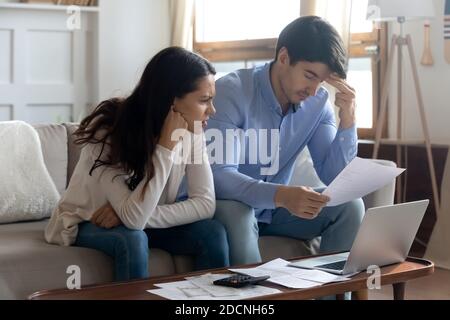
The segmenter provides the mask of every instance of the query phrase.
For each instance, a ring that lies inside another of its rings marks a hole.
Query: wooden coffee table
[[[229,273],[228,269],[215,269],[207,271],[197,272],[179,275],[164,276],[135,281],[105,284],[84,287],[79,290],[69,290],[65,289],[42,291],[32,294],[28,299],[37,300],[165,300],[162,297],[148,293],[146,290],[157,289],[154,284],[167,282],[171,282],[184,280],[185,277],[199,275],[209,272],[214,273]],[[328,284],[317,287],[306,289],[290,289],[274,284],[267,282],[262,283],[263,285],[281,290],[281,293],[271,295],[257,298],[255,300],[261,299],[268,300],[291,300],[312,299],[325,296],[336,295],[338,299],[343,299],[345,292],[352,292],[352,299],[359,300],[367,300],[368,296],[367,281],[371,274],[362,272],[348,281]],[[406,282],[410,280],[430,275],[434,272],[434,264],[429,261],[410,257],[405,262],[381,268],[381,285],[393,285],[394,300],[404,300]],[[308,257],[303,257],[291,260],[303,259]],[[251,267],[257,265],[250,265],[244,267]]]

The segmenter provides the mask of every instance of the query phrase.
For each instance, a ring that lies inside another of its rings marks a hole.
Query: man
[[[345,80],[346,53],[342,41],[334,28],[319,17],[309,16],[296,19],[281,32],[277,44],[275,60],[264,66],[246,70],[239,70],[216,81],[216,95],[214,102],[217,112],[209,121],[208,129],[219,130],[223,135],[225,158],[222,163],[215,158],[212,163],[217,198],[231,201],[218,201],[215,218],[221,221],[227,229],[230,248],[231,265],[251,263],[261,261],[258,245],[258,237],[263,235],[282,236],[306,240],[321,236],[321,253],[350,250],[364,213],[364,206],[361,198],[336,207],[325,207],[329,198],[309,188],[298,186],[287,186],[292,174],[295,161],[298,155],[305,147],[309,148],[316,172],[325,184],[329,184],[357,154],[357,136],[355,122],[355,91]],[[275,170],[267,170],[267,164],[255,152],[256,148],[249,143],[251,134],[235,139],[228,139],[230,131],[248,132],[252,130],[259,132],[256,136],[259,149],[271,149],[272,160],[276,163]],[[326,89],[320,86],[324,81],[337,89],[335,104],[339,109],[340,126],[336,127],[334,112]],[[272,130],[277,130],[279,138],[275,149],[270,139]]]

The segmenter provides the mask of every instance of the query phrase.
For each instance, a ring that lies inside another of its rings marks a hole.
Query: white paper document
[[[288,266],[291,263],[283,259],[276,259],[254,268],[233,269],[229,269],[230,271],[253,276],[263,276],[267,275],[271,277],[267,281],[281,285],[290,288],[294,288],[298,289],[303,288],[309,288],[322,285],[322,284],[334,282],[338,282],[350,280],[350,278],[331,274],[323,271],[315,270],[300,269]]]
[[[385,186],[390,183],[399,175],[405,171],[405,169],[395,167],[391,167],[379,164],[370,159],[364,159],[357,157],[346,166],[343,170],[322,193],[331,199],[327,206],[335,206],[360,198]]]
[[[190,277],[185,280],[181,281],[157,284],[154,285],[160,289],[147,290],[147,292],[158,295],[167,299],[174,300],[232,300],[245,299],[264,296],[282,292],[279,290],[258,285],[241,288],[234,288],[214,285],[213,281],[224,278],[229,277],[231,274],[206,274],[198,277]]]
[[[228,277],[231,275],[221,274],[223,275],[211,274],[207,274],[202,276],[192,277],[185,278],[191,282],[191,283],[207,292],[211,295],[217,297],[222,297],[239,295],[243,292],[237,288],[222,286],[213,285],[213,281],[224,278]]]
[[[305,289],[319,286],[322,284],[315,282],[306,280],[298,278],[288,275],[289,276],[283,276],[274,278],[270,280],[271,282],[288,288],[295,289]]]

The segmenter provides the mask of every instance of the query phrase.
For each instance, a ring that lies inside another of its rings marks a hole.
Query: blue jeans
[[[101,251],[114,259],[115,281],[122,281],[149,277],[148,265],[149,257],[149,248],[161,248],[173,254],[188,255],[194,255],[196,260],[195,269],[224,267],[229,265],[228,244],[224,227],[216,220],[203,220],[194,223],[173,228],[161,229],[147,229],[143,231],[130,230],[124,226],[119,226],[112,229],[106,229],[98,227],[89,222],[80,223],[75,246],[91,248]]]
[[[324,208],[316,219],[312,220],[303,219],[293,215],[286,209],[280,208],[273,210],[273,219],[271,224],[258,224],[253,208],[239,202],[233,201],[217,200],[215,219],[219,220],[225,227],[228,235],[230,250],[230,265],[237,265],[261,262],[258,241],[259,236],[281,236],[304,240],[309,240],[321,236],[320,253],[325,253],[350,250],[365,212],[364,205],[361,198],[338,206]]]
[[[78,225],[78,233],[75,246],[90,248],[98,250],[113,258],[114,262],[114,272],[116,281],[123,281],[148,277],[148,261],[149,255],[147,235],[142,231],[131,230],[122,225],[111,229],[105,229],[97,226],[89,222],[85,222]]]
[[[149,244],[150,248],[157,248],[162,249],[176,255],[193,255],[195,260],[194,269],[199,270],[227,267],[229,266],[229,248],[227,236],[224,226],[219,221],[213,220],[203,220],[190,224],[164,229],[146,229],[145,231],[149,238]]]

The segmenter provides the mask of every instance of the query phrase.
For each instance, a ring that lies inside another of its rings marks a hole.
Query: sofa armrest
[[[366,210],[373,207],[377,207],[391,205],[394,203],[395,187],[395,178],[391,183],[382,188],[367,195],[363,199],[366,209]],[[380,160],[376,159],[372,160],[379,164],[388,166],[393,167],[397,167],[396,163],[391,161],[385,160]]]

